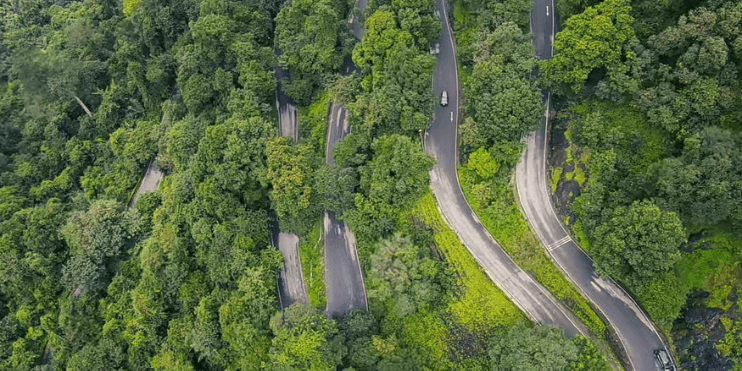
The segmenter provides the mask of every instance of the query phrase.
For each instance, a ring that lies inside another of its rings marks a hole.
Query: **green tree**
[[[624,282],[632,289],[638,289],[649,283],[659,275],[668,271],[680,257],[678,248],[685,240],[685,231],[679,217],[673,212],[665,212],[650,201],[636,201],[628,207],[619,206],[608,215],[606,221],[595,229],[593,233],[594,259],[599,271]]]
[[[633,19],[630,14],[631,8],[627,0],[606,0],[593,7],[588,7],[581,13],[571,17],[565,22],[564,30],[558,33],[554,42],[555,54],[551,60],[543,62],[541,69],[548,84],[555,88],[558,84],[565,84],[574,92],[580,92],[590,73],[600,68],[604,68],[611,79],[615,79],[620,74],[625,74],[635,57],[632,47],[636,42],[632,25]]]
[[[576,345],[566,338],[563,330],[545,325],[539,325],[529,328],[521,323],[509,330],[505,335],[497,337],[490,344],[488,353],[490,358],[493,371],[529,371],[550,370],[559,371],[566,370],[570,362],[577,358],[578,350]]]
[[[270,269],[250,269],[240,278],[237,291],[232,293],[229,299],[219,308],[219,319],[222,332],[222,340],[228,344],[225,352],[229,357],[230,361],[226,370],[261,370],[263,363],[268,361],[269,348],[271,344],[269,322],[277,304],[274,278],[277,273],[277,265]]]
[[[467,166],[467,170],[476,173],[477,175],[482,181],[486,181],[492,179],[499,169],[499,165],[484,147],[480,147],[469,156]]]
[[[442,289],[438,281],[441,269],[437,262],[426,254],[427,250],[413,244],[411,238],[396,234],[389,239],[383,240],[377,244],[375,251],[371,256],[371,268],[368,275],[369,297],[376,298],[380,300],[394,299],[394,310],[398,317],[402,318],[419,309],[434,306],[442,293]]]
[[[694,224],[715,224],[733,217],[733,210],[742,202],[736,197],[742,178],[742,171],[737,164],[742,163],[742,153],[739,149],[740,137],[737,133],[709,126],[700,133],[684,140],[683,156],[666,158],[656,164],[650,169],[656,190],[657,203],[665,209],[676,211],[686,222]]]
[[[274,370],[288,371],[293,370],[330,371],[336,369],[347,352],[344,342],[344,338],[338,331],[337,324],[312,307],[296,303],[281,313],[277,313],[271,321],[271,327],[274,335],[270,352],[270,368]]]
[[[654,320],[669,327],[672,326],[673,321],[680,316],[681,310],[685,304],[689,288],[680,281],[674,272],[666,272],[659,275],[653,280],[638,292],[638,298],[649,315]]]
[[[277,45],[282,53],[278,61],[284,68],[288,68],[292,74],[288,81],[284,83],[284,91],[297,102],[308,102],[321,83],[323,75],[338,71],[342,63],[342,54],[336,51],[341,48],[343,36],[340,31],[347,9],[347,2],[334,0],[323,0],[319,1],[305,0],[296,0],[281,9],[276,19],[276,31]]]
[[[371,148],[374,153],[372,160],[361,171],[360,188],[363,194],[356,194],[355,201],[356,209],[347,211],[348,218],[355,232],[374,238],[392,231],[399,212],[417,199],[428,186],[429,172],[435,162],[421,150],[421,146],[415,143],[408,137],[395,134],[378,138],[372,143]]]
[[[540,91],[531,76],[536,63],[530,36],[523,34],[515,23],[506,22],[475,45],[474,66],[471,77],[466,84],[467,96],[466,111],[472,119],[466,125],[475,125],[477,136],[482,136],[478,141],[488,146],[505,141],[517,141],[537,124],[544,110]]]
[[[312,148],[306,145],[292,145],[291,140],[285,137],[276,137],[267,142],[267,171],[266,176],[272,186],[270,197],[274,204],[274,208],[286,230],[296,230],[299,225],[304,223],[296,223],[303,219],[316,219],[320,214],[323,205],[320,190],[316,189],[315,170],[319,163]]]
[[[132,247],[131,243],[139,229],[138,217],[135,213],[126,211],[121,203],[109,200],[102,200],[94,202],[88,211],[73,213],[62,230],[63,235],[70,249],[71,257],[63,269],[63,279],[69,289],[75,291],[79,286],[85,291],[94,291],[102,289],[107,286],[110,273],[106,265],[120,259],[127,249]]]

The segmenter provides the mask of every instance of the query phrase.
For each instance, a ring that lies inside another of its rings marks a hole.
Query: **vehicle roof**
[[[657,353],[658,356],[662,362],[666,364],[670,362],[669,356],[665,350],[659,350]]]

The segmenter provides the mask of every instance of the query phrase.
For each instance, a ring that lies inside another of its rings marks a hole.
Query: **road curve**
[[[329,318],[337,314],[341,316],[354,309],[368,309],[367,297],[360,263],[358,257],[355,237],[353,233],[344,221],[339,221],[333,212],[326,212],[324,216],[324,249],[326,292],[327,299],[326,314]],[[350,133],[347,110],[341,104],[333,103],[331,107],[328,123],[325,158],[328,165],[334,166],[334,148],[338,142]],[[353,16],[349,21],[352,33],[360,40],[363,35],[363,29]],[[340,74],[351,75],[357,68],[350,59],[346,58]],[[366,6],[366,0],[358,0],[358,7],[363,12]]]
[[[600,278],[595,272],[592,261],[582,249],[573,241],[565,230],[552,205],[547,178],[547,157],[548,151],[546,131],[543,126],[526,138],[527,148],[516,168],[517,188],[521,204],[528,221],[551,256],[583,293],[600,311],[616,332],[628,356],[631,367],[637,371],[657,371],[653,350],[665,347],[663,341],[646,315],[627,293],[614,281]],[[542,59],[549,59],[553,53],[552,44],[555,24],[552,0],[535,0],[531,18],[531,25],[538,56]],[[544,125],[548,127],[548,113]],[[546,13],[547,5],[550,9],[548,17]],[[547,108],[549,104],[549,97],[547,93]]]
[[[438,95],[447,90],[450,106],[437,108],[434,119],[425,135],[424,147],[427,153],[436,159],[436,164],[431,171],[431,185],[442,214],[470,252],[497,286],[532,319],[538,322],[547,323],[563,328],[569,337],[579,333],[585,333],[584,326],[555,300],[548,292],[529,275],[520,269],[489,234],[479,221],[464,196],[459,184],[457,175],[458,149],[457,124],[459,120],[459,84],[457,74],[454,43],[447,17],[448,11],[444,0],[436,0],[436,7],[441,15],[442,37],[433,87]]]

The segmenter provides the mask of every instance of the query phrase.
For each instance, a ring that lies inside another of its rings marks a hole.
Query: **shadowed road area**
[[[653,353],[655,349],[664,348],[663,342],[646,316],[639,307],[625,291],[613,281],[600,278],[594,270],[592,261],[576,243],[567,234],[553,208],[550,197],[550,190],[547,179],[547,139],[543,123],[539,130],[527,136],[527,148],[516,168],[517,186],[520,199],[525,215],[541,241],[553,258],[591,302],[602,312],[618,335],[635,371],[653,371],[658,369]],[[531,25],[538,57],[542,59],[550,59],[552,54],[551,42],[555,23],[551,0],[536,0],[532,12]],[[550,7],[549,15],[546,14],[546,6]]]
[[[276,90],[276,106],[279,118],[279,130],[280,136],[289,137],[296,143],[298,140],[298,113],[295,105],[290,98],[283,93],[281,81],[289,77],[290,76],[289,72],[276,65],[275,68],[275,75],[278,82]],[[282,54],[277,48],[275,52],[276,56],[280,56]]]
[[[457,156],[458,146],[457,131],[459,95],[459,88],[452,36],[446,18],[448,11],[443,0],[438,0],[435,4],[441,15],[442,37],[434,83],[435,90],[438,95],[444,90],[448,92],[450,106],[437,108],[435,118],[426,134],[425,145],[426,152],[435,158],[437,162],[431,173],[431,183],[436,199],[444,217],[491,279],[525,312],[535,321],[552,324],[564,329],[569,336],[579,333],[582,325],[570,314],[542,287],[516,265],[482,226],[467,202],[461,190],[457,176]]]

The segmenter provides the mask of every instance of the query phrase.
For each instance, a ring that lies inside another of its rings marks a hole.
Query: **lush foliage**
[[[708,307],[729,311],[740,284],[734,277],[740,260],[738,233],[742,222],[739,203],[742,156],[740,150],[738,49],[742,19],[742,2],[729,0],[694,3],[675,1],[656,2],[644,1],[620,2],[563,1],[560,5],[570,5],[573,15],[565,21],[565,30],[557,35],[555,45],[558,53],[552,61],[543,62],[547,81],[554,87],[570,85],[572,89],[561,89],[563,118],[568,122],[568,164],[582,169],[587,178],[572,208],[577,218],[581,240],[590,242],[590,252],[601,271],[625,283],[652,317],[668,331],[675,325],[681,338],[690,325],[680,316],[687,304],[691,315]],[[711,339],[718,347],[700,362],[694,349],[683,348],[680,359],[686,368],[705,367],[709,359],[738,358],[719,341]],[[582,42],[611,29],[610,36],[601,42],[619,43],[586,65]],[[732,324],[722,326],[734,337],[740,330]],[[692,294],[693,299],[686,303],[686,295],[693,291],[706,291]],[[609,25],[601,14],[612,17]],[[697,298],[708,295],[702,302]]]
[[[592,342],[582,337],[576,337],[570,340],[565,338],[563,330],[545,325],[539,325],[529,328],[519,325],[512,328],[506,333],[493,339],[489,347],[488,353],[492,363],[492,370],[513,371],[519,370],[530,371],[542,370],[585,371],[607,371],[609,368],[605,360]]]
[[[534,79],[529,78],[536,64],[535,54],[530,35],[524,35],[515,23],[507,22],[498,27],[494,32],[485,35],[474,47],[474,63],[471,75],[467,78],[465,88],[467,92],[465,110],[467,117],[462,129],[464,142],[476,146],[491,146],[496,143],[517,141],[536,124],[543,111],[540,89],[536,85]]]
[[[290,78],[282,83],[282,90],[296,102],[308,103],[311,98],[318,90],[328,75],[338,72],[342,63],[344,54],[349,54],[352,43],[352,38],[343,25],[346,21],[345,17],[348,11],[349,5],[348,0],[325,0],[321,1],[303,0],[290,1],[287,6],[283,7],[276,18],[276,38],[277,46],[281,52],[279,59],[279,64],[291,72]]]
[[[426,189],[429,179],[429,171],[432,167],[434,161],[423,152],[419,143],[415,143],[406,136],[396,135],[384,136],[375,140],[371,146],[373,153],[373,158],[361,171],[360,188],[363,193],[355,195],[355,204],[356,208],[348,212],[348,217],[356,232],[364,237],[373,238],[380,235],[388,234],[394,230],[395,220],[399,214],[401,208],[409,207]]]
[[[510,329],[506,335],[495,339],[490,346],[489,352],[493,365],[493,370],[513,371],[518,370],[528,371],[545,370],[565,370],[569,361],[577,357],[577,347],[566,339],[562,331],[558,329],[542,325],[531,328],[527,328],[523,326],[517,326]]]
[[[542,65],[542,70],[545,76],[545,80],[554,88],[558,84],[564,84],[576,92],[582,89],[590,74],[599,69],[616,85],[625,84],[625,75],[631,66],[635,56],[632,46],[636,41],[631,23],[634,19],[629,15],[630,9],[628,0],[606,0],[593,7],[589,7],[581,13],[569,18],[566,23],[563,31],[558,33],[553,45],[556,53],[552,59]]]
[[[671,212],[663,212],[660,208],[648,201],[632,203],[628,208],[622,207],[615,208],[612,215],[606,217],[607,222],[597,227],[593,233],[594,243],[601,248],[594,251],[593,256],[598,267],[607,274],[624,282],[631,288],[641,287],[657,276],[668,271],[676,263],[680,256],[677,248],[685,239],[685,232],[677,215]]]

